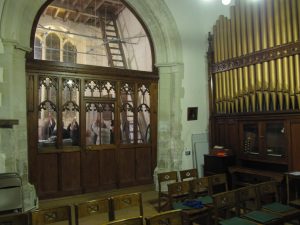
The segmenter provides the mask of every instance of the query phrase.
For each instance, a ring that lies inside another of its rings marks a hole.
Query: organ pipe
[[[291,46],[299,45],[300,17],[300,2],[297,0],[262,0],[258,2],[254,2],[249,0],[236,0],[235,6],[230,6],[230,19],[221,14],[213,28],[213,44],[214,54],[213,61],[217,68],[213,73],[214,78],[215,102],[216,112],[221,113],[237,113],[261,111],[295,110],[300,108],[300,63],[299,54],[292,51],[299,49]],[[284,50],[289,47],[291,50]]]

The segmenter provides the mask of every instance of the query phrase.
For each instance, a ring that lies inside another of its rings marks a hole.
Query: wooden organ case
[[[230,18],[221,15],[213,27],[213,35],[209,34],[209,47],[208,54],[210,90],[209,94],[210,100],[210,141],[211,147],[215,145],[222,145],[233,150],[236,155],[236,162],[237,166],[249,172],[254,168],[256,175],[258,171],[266,172],[270,171],[280,174],[287,171],[300,170],[300,127],[300,63],[299,59],[300,47],[300,2],[296,0],[264,0],[258,1],[236,0],[235,5],[230,7]]]

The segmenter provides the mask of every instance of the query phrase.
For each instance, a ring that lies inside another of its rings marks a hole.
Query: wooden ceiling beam
[[[64,6],[65,7],[61,6],[58,6],[57,4],[55,5],[51,5],[47,6],[50,7],[64,10],[69,11],[71,13],[78,13],[82,15],[94,18],[98,18],[98,17],[94,15],[87,12],[86,12],[75,10],[72,8],[68,8]]]
[[[57,8],[53,16],[54,19],[56,19],[60,11],[60,10],[61,9]]]
[[[86,10],[93,0],[88,0],[86,4],[84,4],[83,9],[84,10]]]
[[[75,18],[74,21],[75,22],[77,22],[80,17],[81,14],[79,13],[77,13]]]
[[[96,6],[95,7],[95,11],[97,11],[101,6],[102,5],[104,4],[105,0],[100,0]]]
[[[64,21],[68,21],[67,20],[70,14],[70,11],[66,11],[63,19]]]

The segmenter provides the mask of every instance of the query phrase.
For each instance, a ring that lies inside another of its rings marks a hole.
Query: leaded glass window
[[[58,36],[54,33],[51,33],[47,35],[46,40],[46,60],[53,61],[60,61],[60,40]]]

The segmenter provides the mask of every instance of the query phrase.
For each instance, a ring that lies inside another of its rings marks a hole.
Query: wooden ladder
[[[107,19],[106,17],[105,19],[101,24],[101,28],[103,36],[103,41],[106,48],[108,59],[108,63],[110,67],[121,68],[127,69],[127,66],[123,48],[121,38],[119,34],[116,22],[116,18],[117,17],[113,16]]]

